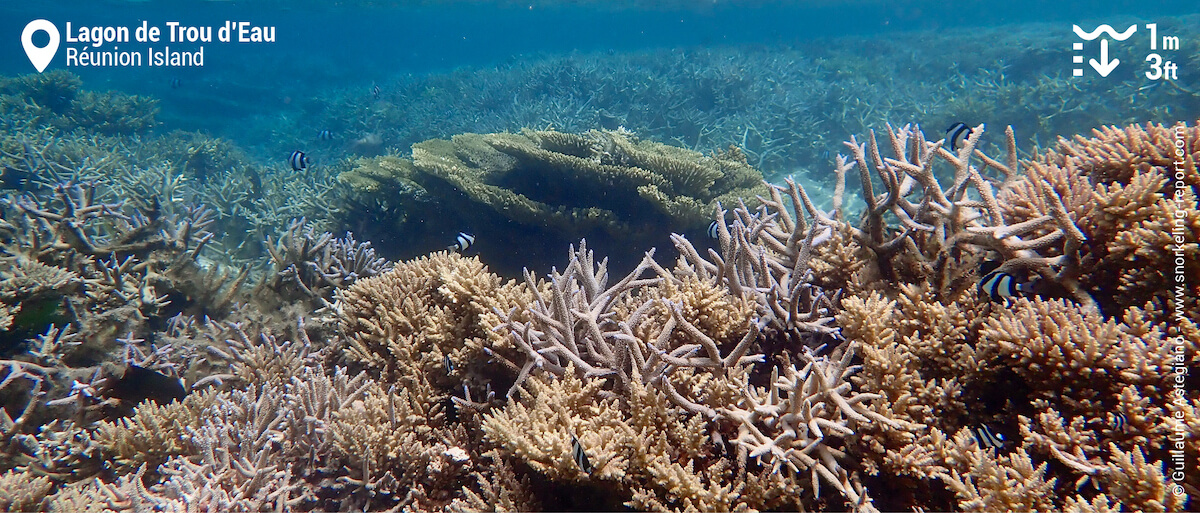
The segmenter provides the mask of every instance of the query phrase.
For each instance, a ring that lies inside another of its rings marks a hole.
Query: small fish
[[[475,236],[464,232],[459,232],[456,237],[456,241],[453,245],[447,246],[447,249],[464,252],[472,245],[475,240]]]
[[[180,79],[176,77],[177,78],[172,78],[170,82],[170,87],[173,89],[178,89],[181,85],[181,81]]]
[[[1011,298],[1033,294],[1033,281],[1021,281],[1012,275],[997,269],[988,273],[981,278],[978,284],[979,293],[989,296],[993,302],[1004,302]]]
[[[957,150],[958,141],[961,139],[966,139],[972,133],[972,129],[963,123],[961,122],[956,122],[946,129],[946,133],[949,135],[950,141],[950,147],[952,151]]]
[[[719,239],[719,228],[718,221],[713,220],[710,224],[707,230],[708,236],[713,239]]]
[[[303,151],[297,150],[289,156],[289,162],[293,170],[298,171],[304,170],[308,164],[308,160],[306,155]]]
[[[1103,418],[1093,418],[1088,420],[1085,424],[1094,428],[1103,426],[1109,428],[1114,432],[1124,432],[1128,421],[1127,417],[1121,413],[1112,413]]]
[[[378,84],[374,85],[372,90],[373,96],[376,99],[380,98],[381,93],[381,88],[377,85]]]
[[[594,469],[589,460],[583,447],[577,438],[572,434],[572,456],[575,462],[584,473],[590,474]]]
[[[1112,422],[1112,427],[1113,431],[1119,432],[1123,432],[1125,428],[1127,422],[1127,418],[1124,414],[1120,413],[1115,413]]]
[[[329,130],[321,130],[319,133],[319,139],[324,141],[328,141],[334,139],[334,133]]]
[[[822,161],[826,162],[830,161],[831,154],[830,150],[826,149],[824,149],[821,156],[822,160]]]
[[[994,448],[998,450],[1002,449],[1006,443],[1002,434],[993,434],[987,425],[982,424],[972,429],[972,433],[976,440],[982,448]]]
[[[448,355],[444,355],[444,365],[448,373],[452,373],[455,369],[455,367],[452,361]]]
[[[107,396],[119,399],[130,407],[147,400],[164,405],[176,400],[180,400],[188,394],[179,379],[171,377],[156,371],[130,364],[119,379],[114,379],[107,383]]]

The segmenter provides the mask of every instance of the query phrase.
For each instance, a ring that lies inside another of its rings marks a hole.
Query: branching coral
[[[482,345],[471,340],[486,339],[499,322],[496,311],[507,312],[528,302],[528,294],[524,287],[490,273],[477,257],[467,258],[456,253],[440,252],[397,265],[390,271],[372,278],[363,279],[337,294],[340,326],[349,339],[345,356],[349,361],[378,373],[387,381],[402,376],[425,375],[430,382],[441,384],[447,389],[466,373],[465,365],[484,359]]]
[[[801,280],[804,247],[811,247],[816,230],[797,242],[791,216],[786,218],[789,237],[775,223],[776,213],[752,215],[742,206],[731,232],[725,228],[726,259],[711,251],[715,264],[700,258],[686,238],[676,237],[684,255],[673,272],[662,268],[648,255],[635,270],[610,286],[604,261],[596,264],[592,253],[582,243],[563,272],[552,272],[546,292],[528,273],[525,280],[535,293],[526,322],[509,321],[502,329],[524,353],[523,366],[504,360],[519,375],[513,389],[533,396],[484,420],[490,436],[553,479],[568,479],[577,472],[565,454],[568,439],[559,432],[555,443],[540,443],[513,429],[516,416],[536,425],[545,425],[544,433],[575,425],[560,407],[551,407],[560,393],[602,398],[603,409],[617,416],[592,427],[610,437],[626,437],[630,420],[616,420],[639,414],[635,404],[649,395],[675,413],[652,424],[671,427],[676,422],[707,423],[717,444],[729,439],[739,454],[738,485],[713,488],[712,482],[734,469],[683,460],[638,471],[642,456],[599,456],[593,460],[616,461],[623,470],[616,478],[635,471],[651,473],[656,486],[635,490],[633,503],[645,507],[699,507],[737,498],[745,508],[779,507],[779,494],[800,486],[792,477],[798,472],[808,473],[812,492],[819,494],[821,481],[834,487],[858,510],[872,508],[861,487],[837,461],[844,456],[834,440],[854,434],[856,425],[882,422],[898,427],[897,423],[869,409],[873,394],[855,394],[846,378],[857,369],[849,364],[853,352],[842,346],[833,358],[816,356],[794,342],[837,334],[825,326],[833,319],[818,319],[811,314],[827,315],[832,305],[817,288]],[[767,343],[785,346],[793,345],[775,362],[766,389],[749,384],[755,363],[763,358],[749,352]],[[750,485],[745,463],[752,455],[760,464],[768,480]],[[575,392],[558,391],[542,381],[555,374],[566,386],[582,378]],[[655,497],[659,488],[671,496],[691,498],[674,506]],[[750,239],[748,232],[775,241],[779,254]],[[589,419],[588,410],[565,404],[565,408]],[[802,301],[807,305],[801,313],[788,306]],[[777,327],[764,340],[763,324]],[[790,363],[793,356],[806,364],[799,370]],[[736,253],[743,251],[755,255],[753,262]],[[596,477],[610,476],[597,464]],[[742,243],[735,252],[731,239]],[[788,290],[813,291],[811,296]]]
[[[1063,199],[1066,210],[1088,242],[1078,248],[1077,281],[1096,297],[1106,315],[1116,315],[1130,307],[1141,307],[1171,285],[1170,271],[1175,258],[1183,258],[1185,275],[1200,274],[1200,244],[1200,216],[1186,214],[1197,210],[1196,190],[1200,187],[1200,174],[1197,169],[1200,128],[1181,125],[1169,126],[1150,124],[1123,128],[1107,127],[1095,131],[1092,138],[1078,136],[1073,140],[1061,139],[1055,148],[1029,163],[1028,173],[1010,183],[998,196],[1007,219],[1023,224],[1053,213],[1047,204],[1031,192],[1040,187]],[[1180,309],[1199,309],[1195,283]],[[1158,302],[1157,310],[1165,309],[1166,303]]]
[[[1193,133],[1155,126],[1108,129],[1022,162],[1010,130],[1000,159],[982,152],[980,126],[953,152],[910,127],[887,129],[888,152],[871,136],[836,163],[833,211],[821,211],[795,181],[765,187],[753,204],[711,192],[725,186],[710,165],[737,155],[705,157],[637,142],[620,132],[494,134],[423,143],[413,162],[382,156],[362,183],[404,179],[410,188],[449,180],[417,168],[437,157],[447,175],[460,163],[474,185],[505,186],[529,177],[514,170],[537,162],[582,184],[635,183],[621,192],[662,208],[655,216],[715,214],[713,247],[677,234],[674,266],[655,262],[653,250],[613,277],[593,238],[571,249],[565,266],[506,282],[479,259],[440,251],[390,267],[362,245],[299,221],[268,246],[275,268],[260,293],[218,312],[171,310],[189,295],[208,306],[226,296],[194,273],[217,265],[199,255],[217,221],[187,205],[195,191],[165,167],[122,176],[122,187],[56,185],[94,172],[52,148],[0,141],[4,160],[43,177],[5,204],[1,324],[18,331],[47,318],[37,304],[66,305],[67,327],[47,329],[0,360],[0,483],[0,503],[31,508],[209,510],[473,509],[818,510],[1181,510],[1200,488],[1187,470],[1200,448],[1186,433],[1200,429],[1200,401],[1179,369],[1197,364],[1196,323],[1185,313],[1167,316],[1163,273],[1127,269],[1126,256],[1163,263],[1163,253],[1148,250],[1165,215],[1195,203],[1187,156],[1180,190],[1167,173],[1168,141],[1198,142]],[[1041,284],[1003,300],[978,291],[981,262],[998,259],[1001,270]],[[183,387],[185,397],[173,402],[123,395],[120,385],[134,368]],[[868,211],[854,220],[844,211],[845,177],[856,171],[862,180]],[[133,321],[99,331],[85,321],[105,315]],[[1195,249],[1190,221],[1181,226],[1185,257]],[[122,204],[119,195],[160,195]],[[511,169],[516,175],[488,175],[485,169]]]
[[[309,299],[329,301],[333,299],[333,292],[337,289],[348,287],[358,280],[378,275],[391,269],[391,265],[385,258],[377,256],[369,242],[358,243],[350,232],[343,238],[334,238],[330,232],[318,233],[303,219],[293,220],[284,236],[277,243],[268,236],[266,247],[275,265],[275,277],[266,284],[287,300],[287,288],[296,289]]]
[[[880,256],[879,263],[889,262],[894,276],[885,288],[862,283],[843,302],[837,322],[846,338],[861,342],[864,370],[854,379],[865,391],[882,394],[872,411],[905,424],[907,433],[875,422],[848,448],[867,456],[866,467],[885,474],[938,481],[955,493],[961,509],[1057,509],[1070,503],[1099,508],[1177,508],[1160,486],[1131,488],[1123,476],[1138,475],[1163,484],[1164,449],[1145,449],[1169,434],[1167,414],[1159,405],[1169,397],[1164,380],[1180,362],[1164,329],[1165,287],[1130,286],[1142,296],[1119,299],[1107,291],[1118,279],[1100,286],[1092,275],[1129,268],[1123,263],[1093,257],[1108,235],[1096,225],[1116,227],[1148,215],[1145,208],[1165,200],[1159,189],[1163,182],[1139,178],[1161,172],[1162,166],[1136,170],[1143,157],[1165,154],[1165,149],[1114,150],[1086,165],[1083,157],[1052,153],[1021,165],[1011,148],[1005,164],[968,147],[952,155],[933,143],[907,147],[904,141],[914,134],[891,131],[896,159],[878,158],[872,144],[854,147],[858,168],[879,170],[889,194],[917,193],[915,211],[887,195],[875,199],[859,227],[839,230]],[[1033,271],[1049,285],[999,306],[974,290],[972,266],[984,258],[983,250],[1005,258],[1001,272]],[[1059,144],[1063,152],[1087,153],[1080,146],[1113,148],[1115,138],[1169,142],[1163,128],[1131,129],[1123,137],[1110,130],[1098,134],[1105,142],[1086,140]],[[941,187],[919,148],[923,146],[952,166],[955,187]],[[1007,176],[998,193],[972,162],[974,158]],[[975,439],[983,427],[1007,437],[1001,448],[989,449]],[[1093,178],[1122,174],[1102,167],[1125,169],[1126,185],[1094,184]],[[888,228],[879,206],[891,203],[900,228]],[[817,247],[814,258],[844,261],[848,254]],[[1071,495],[1088,482],[1104,493]],[[1183,342],[1179,355],[1195,355],[1195,343]],[[887,488],[891,483],[867,480],[868,489]],[[887,168],[904,171],[904,180],[890,178]],[[947,204],[939,199],[949,191],[959,198]],[[906,192],[905,180],[914,180],[920,187]],[[966,216],[954,223],[953,211],[952,205]],[[1189,331],[1194,324],[1185,320],[1178,328]],[[970,185],[972,194],[960,195],[963,184]],[[911,275],[913,269],[926,269],[926,276]],[[888,277],[887,267],[880,267],[878,276]],[[1130,164],[1111,160],[1123,155]]]

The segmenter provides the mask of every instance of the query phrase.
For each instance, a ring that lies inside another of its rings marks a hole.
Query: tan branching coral
[[[873,510],[869,498],[853,485],[848,472],[838,463],[845,453],[833,447],[830,439],[854,435],[856,427],[874,422],[888,424],[893,428],[900,428],[901,424],[871,410],[868,403],[882,396],[866,393],[851,394],[852,385],[848,379],[858,368],[849,364],[854,356],[853,344],[831,357],[808,357],[802,370],[790,364],[783,367],[783,376],[773,369],[769,386],[762,388],[743,383],[745,390],[743,399],[738,405],[726,409],[725,415],[739,424],[737,437],[731,441],[739,447],[739,458],[751,457],[759,459],[776,473],[786,466],[789,472],[808,473],[811,477],[812,489],[818,496],[821,482],[829,483],[845,496],[855,510]]]
[[[1045,478],[1047,463],[1035,464],[1034,460],[1021,447],[1011,454],[999,456],[973,442],[970,435],[963,431],[954,438],[959,447],[968,447],[960,451],[964,460],[959,464],[969,470],[961,473],[957,470],[951,470],[946,482],[959,498],[959,508],[964,511],[1050,511],[1056,509],[1051,499],[1055,480]]]
[[[665,462],[646,461],[641,450],[619,457],[598,450],[592,477],[639,481],[634,475],[648,471],[654,485],[635,488],[631,503],[640,507],[693,507],[708,509],[729,500],[754,509],[781,507],[780,496],[801,488],[820,494],[822,482],[838,491],[856,509],[872,509],[858,481],[837,462],[844,457],[838,440],[854,434],[858,426],[880,421],[898,428],[900,424],[869,409],[874,395],[856,393],[847,379],[858,368],[849,364],[854,352],[843,345],[830,357],[812,355],[795,345],[775,363],[766,388],[750,384],[753,364],[763,358],[748,352],[766,342],[755,317],[774,319],[781,345],[795,344],[803,333],[829,336],[828,321],[810,315],[828,315],[829,308],[820,291],[790,274],[793,268],[803,269],[801,246],[811,246],[814,229],[804,241],[784,235],[773,215],[765,221],[741,208],[727,240],[742,241],[738,249],[727,249],[728,261],[710,252],[717,264],[700,258],[685,237],[676,239],[684,254],[673,272],[662,268],[648,255],[636,269],[610,287],[605,262],[595,263],[593,253],[581,244],[564,271],[551,273],[548,291],[526,276],[530,290],[535,290],[528,322],[509,321],[502,329],[524,353],[524,363],[506,362],[519,375],[510,396],[521,389],[521,401],[487,417],[483,429],[509,452],[554,479],[568,481],[581,472],[567,454],[571,433],[554,433],[582,423],[605,440],[630,438],[627,444],[642,448],[649,433],[679,430],[675,425],[687,418],[688,430],[703,433],[706,424],[714,441],[728,440],[738,452],[738,469],[677,457]],[[746,222],[775,242],[780,252],[772,253],[749,237]],[[596,401],[605,415],[598,425],[587,424],[598,412],[584,407]],[[522,424],[545,425],[533,435],[516,430]],[[750,458],[762,472],[757,481],[746,469]],[[758,260],[752,264],[737,255],[741,251],[754,252]],[[734,486],[714,486],[714,481],[736,477]],[[562,394],[572,397],[566,405],[554,406]],[[677,499],[664,503],[656,489]],[[641,412],[669,411],[658,419]],[[799,369],[790,362],[793,356],[805,364]],[[804,302],[801,313],[787,306]],[[765,279],[778,279],[769,292]],[[616,465],[616,474],[602,465]],[[794,476],[804,473],[803,485]]]
[[[477,340],[494,337],[492,329],[501,324],[496,312],[507,313],[531,301],[525,287],[490,273],[477,257],[464,257],[456,253],[441,252],[400,264],[390,271],[375,277],[360,280],[336,294],[341,328],[349,338],[346,356],[348,360],[382,374],[386,379],[425,374],[428,380],[448,388],[465,374],[465,366],[470,362],[484,360],[483,347]]]
[[[11,470],[0,475],[0,509],[7,511],[32,511],[39,510],[47,495],[49,495],[54,484],[50,478],[43,476],[36,476],[27,472],[15,472]]]
[[[389,497],[401,504],[425,504],[446,499],[445,494],[471,470],[471,455],[462,447],[469,447],[466,431],[461,425],[454,428],[447,427],[441,401],[433,401],[422,389],[429,390],[429,384],[412,383],[403,388],[395,386],[385,391],[379,383],[372,383],[363,392],[361,398],[335,411],[327,425],[328,433],[335,453],[344,455],[347,472],[341,479],[350,487]]]
[[[580,379],[575,371],[557,378],[543,373],[528,379],[521,399],[485,417],[482,430],[494,441],[505,451],[556,481],[584,485],[595,481],[615,483],[628,491],[607,501],[621,500],[625,506],[640,510],[707,511],[738,511],[795,506],[800,487],[784,472],[765,470],[759,475],[736,471],[728,459],[719,458],[718,447],[711,443],[704,416],[690,413],[676,405],[662,391],[642,385],[642,379],[633,380],[623,401],[603,395],[603,380]],[[590,464],[590,473],[573,456],[576,439]]]
[[[553,170],[573,182],[643,200],[662,219],[713,213],[715,242],[672,237],[679,256],[671,266],[655,261],[653,250],[614,276],[593,237],[571,249],[565,266],[506,282],[476,258],[440,251],[391,267],[351,239],[340,240],[298,220],[272,246],[274,302],[230,306],[223,320],[188,312],[166,319],[158,313],[180,298],[180,279],[207,241],[208,215],[163,204],[122,204],[99,187],[67,185],[3,202],[0,297],[14,329],[24,329],[39,303],[81,305],[136,322],[105,341],[116,347],[103,366],[75,363],[99,330],[52,326],[0,362],[0,507],[57,510],[358,510],[461,511],[615,509],[678,511],[834,510],[1085,511],[1170,511],[1186,509],[1200,490],[1194,463],[1200,456],[1200,400],[1185,372],[1200,363],[1200,329],[1190,313],[1192,286],[1168,290],[1175,253],[1195,257],[1196,222],[1175,222],[1175,211],[1195,208],[1195,128],[1148,126],[1104,129],[1021,162],[1012,130],[1001,139],[1001,157],[985,154],[980,126],[953,152],[910,125],[866,138],[836,163],[833,211],[821,211],[795,181],[762,188],[755,204],[722,194],[744,166],[735,153],[702,157],[637,141],[620,132],[466,135],[419,144],[413,162],[389,156],[362,162],[348,178],[383,188],[462,188],[473,202],[519,195],[509,185]],[[127,417],[107,406],[123,401],[114,362],[182,381],[186,395],[176,402],[129,399]],[[614,205],[557,205],[529,196],[510,216],[558,215],[564,226],[583,226],[574,209],[595,208],[628,225]],[[67,160],[51,166],[0,137],[4,160],[55,177],[95,173]],[[997,260],[999,271],[1036,284],[1005,298],[979,289],[984,262]],[[180,186],[163,170],[130,181],[123,195],[162,190],[173,206]],[[858,172],[868,209],[860,219],[844,212],[845,176]]]
[[[1007,219],[1023,224],[1053,214],[1053,210],[1031,192],[1045,186],[1062,199],[1069,216],[1089,242],[1081,246],[1076,280],[1096,297],[1106,315],[1116,315],[1129,307],[1142,306],[1172,285],[1169,273],[1177,256],[1184,260],[1184,273],[1193,276],[1200,272],[1200,216],[1184,214],[1198,210],[1196,192],[1200,185],[1198,169],[1200,130],[1197,126],[1147,124],[1143,126],[1105,127],[1094,131],[1093,137],[1076,136],[1073,140],[1061,139],[1056,147],[1029,163],[1026,174],[1012,181],[997,195]],[[1186,295],[1181,309],[1199,309],[1197,285],[1192,284],[1192,293]]]
[[[1173,131],[1154,126],[1097,132],[1097,139],[1079,139],[1031,162],[1018,163],[1009,131],[1009,158],[996,160],[975,149],[952,154],[936,147],[930,152],[954,168],[955,188],[939,187],[920,146],[905,145],[917,135],[908,130],[889,131],[896,158],[878,158],[872,139],[855,149],[860,171],[893,167],[905,174],[879,173],[889,193],[905,195],[904,180],[915,180],[915,210],[887,196],[876,197],[875,207],[894,202],[893,217],[902,221],[899,228],[876,227],[869,212],[860,227],[849,230],[857,242],[879,254],[879,275],[889,286],[858,283],[842,301],[837,323],[844,337],[860,342],[864,368],[854,379],[863,391],[882,395],[870,407],[884,417],[902,422],[906,431],[894,430],[884,423],[871,423],[848,449],[866,457],[865,466],[878,473],[939,481],[957,494],[957,507],[966,510],[1140,509],[1157,510],[1180,508],[1179,496],[1167,497],[1163,469],[1169,455],[1156,441],[1170,436],[1167,378],[1199,348],[1185,336],[1180,347],[1167,336],[1165,265],[1129,266],[1121,259],[1144,252],[1149,262],[1165,262],[1173,209],[1190,207],[1193,192],[1182,190],[1183,204],[1166,194],[1164,170]],[[980,274],[971,269],[985,258],[984,249],[1005,259],[1001,272],[1031,271],[1052,285],[999,304],[974,289]],[[969,184],[972,192],[952,201],[967,216],[954,223],[951,209],[937,197],[961,192],[960,185]],[[846,260],[845,253],[816,247],[816,259]],[[984,429],[1005,437],[996,448],[982,444]],[[1176,315],[1176,330],[1192,332],[1194,323]],[[1185,157],[1183,183],[1190,183],[1193,157]],[[983,178],[985,169],[999,170],[1005,181]],[[1137,488],[1127,483],[1144,478],[1155,486]],[[1102,494],[1069,495],[1086,487],[1098,489]],[[1196,453],[1196,443],[1184,443],[1183,454]],[[1183,225],[1183,239],[1194,240],[1191,227]],[[1150,273],[1158,282],[1127,273]],[[842,278],[832,266],[814,265]],[[1123,297],[1116,287],[1137,293]],[[1108,256],[1124,247],[1123,257]]]
[[[703,369],[721,373],[741,367],[762,357],[746,353],[758,338],[759,326],[747,322],[732,347],[723,351],[712,337],[700,330],[697,325],[711,322],[704,311],[685,298],[660,298],[662,293],[641,294],[633,301],[626,298],[636,290],[659,285],[663,281],[679,280],[674,289],[679,290],[683,282],[656,264],[648,253],[639,266],[615,284],[609,286],[606,260],[596,263],[592,252],[582,242],[578,249],[572,248],[571,262],[563,273],[552,272],[548,293],[543,293],[528,272],[525,277],[529,290],[535,291],[527,322],[514,315],[507,315],[505,330],[515,346],[521,350],[524,363],[507,362],[508,366],[520,369],[516,382],[509,391],[509,397],[534,369],[562,375],[569,363],[584,376],[593,378],[612,377],[616,391],[628,391],[635,370],[644,382],[660,388],[678,404],[689,411],[715,417],[715,410],[681,394],[672,381],[672,374],[681,369]],[[640,337],[633,331],[647,319],[664,310],[671,316],[653,334],[642,328]],[[628,314],[617,319],[614,310],[620,302],[631,302],[619,310]],[[690,303],[690,312],[698,317],[685,317],[683,306]],[[642,278],[650,270],[655,276]]]

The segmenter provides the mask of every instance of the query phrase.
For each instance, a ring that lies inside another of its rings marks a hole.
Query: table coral
[[[449,140],[435,139],[412,145],[412,160],[392,156],[358,160],[340,179],[366,196],[390,198],[397,194],[414,195],[426,203],[414,202],[405,219],[392,219],[403,228],[410,218],[434,224],[455,223],[486,231],[487,239],[514,241],[526,248],[517,262],[504,248],[487,249],[489,242],[481,238],[479,247],[494,266],[504,265],[503,274],[518,277],[521,267],[552,261],[543,247],[558,247],[585,237],[603,245],[653,246],[672,231],[700,231],[707,222],[712,207],[718,200],[733,204],[740,197],[751,199],[763,190],[761,173],[746,163],[745,156],[735,148],[709,155],[639,139],[627,131],[593,130],[580,134],[525,129],[520,133],[458,134]],[[445,229],[451,233],[462,228],[447,224]],[[637,262],[621,262],[622,269]]]

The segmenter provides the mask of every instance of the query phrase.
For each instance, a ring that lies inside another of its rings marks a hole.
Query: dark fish
[[[325,141],[334,139],[334,133],[329,130],[322,130],[319,134],[319,139]]]
[[[993,434],[990,430],[987,425],[980,425],[972,429],[972,433],[976,440],[982,448],[994,448],[998,450],[1002,449],[1005,445],[1005,441],[1002,434]]]
[[[830,150],[826,149],[822,151],[822,161],[827,162],[830,160],[831,154]]]
[[[1022,281],[1010,274],[997,269],[988,273],[981,278],[978,284],[979,293],[989,296],[993,302],[1004,302],[1011,298],[1034,293],[1032,282]]]
[[[971,128],[961,122],[956,122],[946,129],[950,142],[950,147],[952,151],[957,150],[958,140],[968,138],[972,132]]]
[[[170,85],[172,89],[176,89],[180,87],[181,85],[181,80],[178,78],[172,78],[170,84]]]
[[[455,250],[461,252],[463,252],[470,248],[475,240],[475,236],[460,231],[456,237],[456,242],[448,247],[447,245],[447,249]]]
[[[455,368],[452,361],[448,355],[444,355],[444,365],[448,373],[453,372]]]
[[[719,239],[719,228],[718,221],[713,220],[710,224],[707,230],[708,236],[713,239]]]
[[[180,380],[155,371],[130,364],[119,379],[109,379],[105,386],[106,390],[103,395],[120,400],[122,405],[131,408],[146,400],[150,400],[158,404],[167,404],[173,401],[183,399],[186,395],[186,390]]]
[[[381,94],[381,90],[379,86],[378,85],[374,85],[372,90],[373,96],[376,100],[377,99],[379,98]]]
[[[574,435],[572,435],[572,457],[575,462],[584,473],[590,474],[594,469],[591,464],[582,445]]]
[[[302,151],[296,150],[289,156],[289,162],[293,170],[300,171],[307,167],[308,161],[306,154]]]
[[[604,109],[598,109],[597,114],[598,120],[601,127],[608,130],[616,130],[623,125],[623,120],[617,116],[611,114]]]

